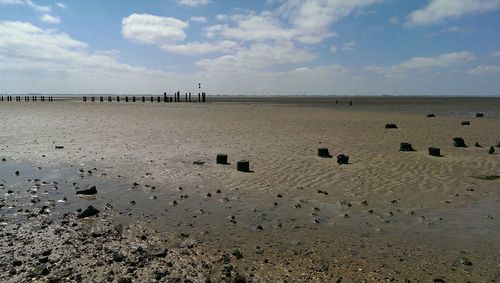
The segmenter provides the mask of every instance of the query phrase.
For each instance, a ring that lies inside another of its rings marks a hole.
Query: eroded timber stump
[[[429,147],[428,150],[429,155],[432,156],[437,156],[437,157],[441,156],[440,149],[438,148],[433,147]]]
[[[250,170],[249,161],[245,160],[241,160],[237,161],[237,171],[244,172],[250,172]]]
[[[334,156],[330,155],[328,148],[318,148],[318,156],[324,158],[331,158]]]
[[[217,154],[216,161],[217,164],[228,164],[227,162],[228,156],[225,154]]]
[[[467,147],[463,138],[459,137],[455,137],[454,139],[453,137],[453,145],[456,147]]]

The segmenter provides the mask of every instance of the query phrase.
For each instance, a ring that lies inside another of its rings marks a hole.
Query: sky
[[[159,94],[177,91],[198,93],[198,82],[207,94],[232,95],[462,95],[479,96],[500,95],[500,0],[215,0],[58,0],[0,0],[0,93],[95,94]]]

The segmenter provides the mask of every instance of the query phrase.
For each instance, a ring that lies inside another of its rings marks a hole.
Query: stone
[[[385,129],[397,129],[398,128],[396,124],[386,124],[385,127]]]
[[[238,250],[234,250],[232,254],[236,259],[239,259],[243,258],[243,254]]]
[[[490,154],[494,154],[495,152],[495,150],[493,146],[491,146],[488,152]]]
[[[463,125],[468,125],[466,126],[470,125],[470,121],[463,121],[462,120],[461,125],[465,126]]]
[[[428,150],[429,155],[432,156],[439,156],[437,157],[441,156],[440,149],[438,148],[433,147],[429,147]]]
[[[403,151],[407,152],[411,151],[415,151],[410,143],[402,143],[401,142],[399,151]]]
[[[55,149],[64,149],[64,146],[57,145],[56,144]]]
[[[77,218],[84,218],[93,216],[98,215],[100,211],[92,206],[91,205],[77,216],[79,217]]]
[[[431,118],[432,117],[436,117],[435,114],[427,114],[427,116],[425,117]]]
[[[245,283],[247,282],[245,277],[239,274],[237,274],[234,279],[233,282],[234,283]]]
[[[80,194],[85,195],[93,195],[97,194],[96,186],[92,186],[91,188],[83,190],[80,190],[75,193],[78,195]]]
[[[318,148],[318,156],[324,158],[331,158],[333,157],[329,152],[328,148]]]
[[[337,156],[337,164],[341,165],[344,164],[348,164],[349,162],[349,156],[342,154],[341,154]]]
[[[477,141],[475,144],[475,147],[482,147]]]
[[[475,117],[484,117],[484,114],[482,113],[476,113]]]
[[[454,139],[453,137],[453,145],[456,147],[467,147],[465,143],[463,138],[459,137],[455,137]]]

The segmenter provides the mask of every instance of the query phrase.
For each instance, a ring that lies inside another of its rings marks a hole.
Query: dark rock
[[[121,262],[125,260],[126,258],[126,256],[118,252],[114,252],[116,253],[113,253],[113,261],[116,262]]]
[[[7,160],[4,158],[2,158],[2,162],[5,162]]]
[[[463,256],[462,256],[457,259],[461,264],[468,266],[471,266],[472,264],[472,263],[467,257]]]
[[[446,283],[446,281],[444,279],[440,278],[436,278],[432,281],[435,283]]]
[[[20,175],[20,172],[19,171],[15,171],[15,175],[18,176]]]
[[[235,258],[239,259],[243,258],[243,254],[238,250],[234,250],[232,254],[234,257],[235,255]]]
[[[14,260],[12,263],[12,264],[14,267],[18,267],[22,265],[24,263],[20,260]]]
[[[131,279],[128,277],[123,277],[119,279],[118,279],[117,283],[131,283],[133,282],[132,279]]]
[[[436,117],[435,114],[427,114],[426,118],[427,117]]]
[[[482,147],[477,141],[475,144],[475,147]]]
[[[476,113],[475,117],[484,117],[484,114],[482,113]]]
[[[234,279],[233,282],[234,283],[245,283],[247,282],[245,277],[239,274],[237,274]]]
[[[349,156],[342,154],[341,154],[337,156],[337,164],[341,165],[344,164],[348,164],[349,160]]]
[[[470,121],[463,121],[462,120],[461,125],[470,125]]]
[[[385,129],[397,129],[398,128],[396,124],[386,124],[385,127]]]
[[[97,190],[95,186],[92,186],[91,188],[83,190],[80,190],[75,193],[78,195],[80,194],[85,195],[93,195],[97,194]]]
[[[56,144],[55,149],[64,149],[64,146],[57,145]]]
[[[318,148],[318,156],[324,158],[331,158],[333,157],[329,152],[328,148]]]
[[[495,152],[495,150],[493,146],[491,146],[488,152],[490,154],[494,154]]]
[[[82,212],[76,217],[80,218],[84,218],[93,216],[98,215],[100,211],[92,206],[90,205],[89,207]]]
[[[322,190],[318,190],[317,193],[319,194],[328,195],[328,192]]]
[[[225,154],[217,154],[216,159],[216,163],[219,164],[228,164],[227,160],[228,156]]]
[[[399,151],[403,151],[407,152],[411,151],[415,151],[410,143],[402,143],[401,142]]]
[[[459,137],[455,137],[454,139],[453,137],[453,145],[456,147],[467,147],[463,138]]]
[[[437,157],[441,156],[440,149],[438,148],[433,147],[429,147],[428,150],[429,155],[432,156],[439,156]]]
[[[203,165],[205,162],[197,160],[198,161],[195,161],[194,160],[193,165]]]
[[[281,194],[277,194],[276,197],[278,198],[282,198],[282,195]]]

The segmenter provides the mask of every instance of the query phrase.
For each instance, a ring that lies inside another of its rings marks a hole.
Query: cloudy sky
[[[83,1],[13,0],[0,0],[0,93],[117,93],[154,94],[179,90],[197,92],[197,83],[201,81],[203,90],[211,94],[264,95],[284,94],[299,95],[500,95],[500,0],[254,0],[87,0]]]

